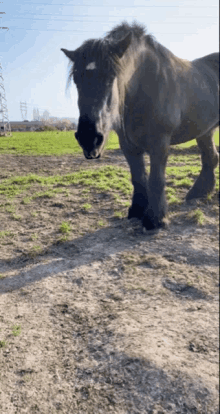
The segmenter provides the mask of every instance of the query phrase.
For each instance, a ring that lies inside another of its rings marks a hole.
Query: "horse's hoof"
[[[134,205],[129,208],[128,215],[128,219],[136,218],[138,219],[142,219],[144,212],[144,208],[139,207],[141,206]]]
[[[142,221],[143,228],[143,232],[149,231],[152,230],[160,229],[164,229],[167,225],[167,223],[165,221],[161,220],[153,220],[150,218],[145,216]],[[144,230],[145,228],[145,231]]]

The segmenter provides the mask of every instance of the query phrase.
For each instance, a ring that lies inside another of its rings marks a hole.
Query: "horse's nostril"
[[[103,136],[101,134],[97,134],[95,138],[94,139],[93,143],[94,147],[101,145],[101,144],[103,140]]]
[[[99,144],[100,146],[103,141],[103,137],[102,134],[97,134],[96,138],[95,139],[96,143],[95,141],[95,145],[99,146]]]

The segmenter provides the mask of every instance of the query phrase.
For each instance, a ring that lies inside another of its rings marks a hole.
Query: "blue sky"
[[[156,40],[168,48],[179,57],[191,60],[219,50],[219,15],[218,2],[214,0],[162,0],[66,0],[37,0],[33,2],[29,0],[3,0],[0,4],[0,11],[6,14],[0,14],[0,26],[9,28],[9,30],[0,29],[0,61],[2,65],[7,104],[10,120],[21,120],[20,101],[27,102],[28,111],[26,119],[32,120],[34,106],[39,109],[41,115],[46,108],[52,116],[78,118],[77,95],[75,87],[71,86],[70,90],[66,93],[66,82],[68,71],[68,60],[59,48],[76,49],[85,39],[103,37],[114,25],[126,20],[131,23],[134,19],[146,25],[147,31],[155,36]]]

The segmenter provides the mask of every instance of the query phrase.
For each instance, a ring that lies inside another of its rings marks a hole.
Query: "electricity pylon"
[[[2,124],[1,123],[0,135],[5,135],[3,136],[11,135],[11,128],[8,116],[7,103],[5,93],[4,85],[4,81],[2,73],[2,67],[0,62],[0,121]]]
[[[20,102],[20,106],[21,116],[23,121],[27,119],[27,103],[25,102]]]

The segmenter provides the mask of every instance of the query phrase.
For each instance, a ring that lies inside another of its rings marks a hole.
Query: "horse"
[[[136,22],[131,23],[122,22],[100,39],[89,39],[74,51],[61,49],[71,61],[71,68],[67,82],[75,81],[78,93],[79,120],[75,136],[87,159],[95,159],[101,156],[110,130],[115,130],[118,135],[121,148],[130,168],[133,187],[132,203],[127,217],[141,219],[144,229],[149,230],[164,227],[167,208],[165,193],[165,170],[170,146],[186,142],[195,138],[201,152],[202,168],[199,176],[186,196],[187,200],[206,197],[214,189],[215,183],[214,170],[218,163],[218,153],[213,140],[213,132],[219,124],[218,94],[219,90],[219,53],[215,53],[190,61],[179,58],[158,42],[151,34],[147,34],[144,26]],[[144,158],[145,152],[150,156],[150,175],[146,173]]]

